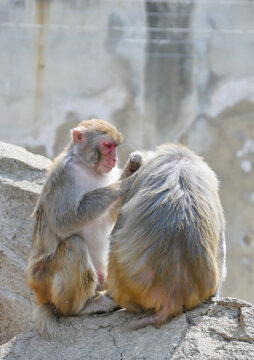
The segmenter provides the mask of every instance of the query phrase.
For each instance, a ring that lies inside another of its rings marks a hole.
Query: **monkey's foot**
[[[103,293],[101,293],[101,294],[89,301],[86,305],[80,312],[80,314],[87,314],[100,313],[104,313],[111,312],[118,308],[119,308],[118,304],[112,299],[107,296]]]

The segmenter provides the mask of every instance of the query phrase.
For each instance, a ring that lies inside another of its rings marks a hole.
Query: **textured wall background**
[[[105,118],[115,124],[127,138],[120,155],[124,161],[129,151],[139,148],[153,148],[162,142],[181,141],[203,156],[217,173],[221,182],[221,196],[227,221],[228,267],[228,277],[223,290],[223,295],[235,296],[254,302],[254,144],[254,69],[253,65],[254,47],[254,2],[250,0],[181,0],[175,1],[110,0],[0,0],[0,140],[24,146],[31,151],[52,157],[58,153],[68,141],[70,128],[79,121],[94,116]]]

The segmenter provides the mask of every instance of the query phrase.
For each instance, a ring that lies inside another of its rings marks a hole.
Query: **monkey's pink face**
[[[103,173],[107,173],[111,171],[115,166],[117,161],[116,149],[117,145],[113,142],[108,140],[109,141],[102,141],[100,145],[102,157],[98,166],[98,170]]]

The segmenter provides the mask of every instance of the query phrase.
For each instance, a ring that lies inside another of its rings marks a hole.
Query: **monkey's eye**
[[[114,143],[110,143],[104,142],[103,145],[105,147],[109,150],[115,148],[115,144]]]

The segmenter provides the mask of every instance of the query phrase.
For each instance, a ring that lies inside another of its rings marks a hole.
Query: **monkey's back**
[[[108,286],[114,298],[122,307],[126,307],[131,310],[152,309],[168,312],[169,316],[197,306],[215,293],[219,283],[219,261],[220,243],[224,225],[223,213],[218,195],[218,182],[214,173],[202,159],[185,147],[180,145],[164,145],[158,149],[152,157],[142,165],[132,186],[124,199],[119,217],[112,234],[109,261]]]

